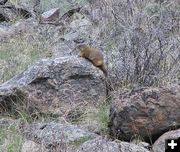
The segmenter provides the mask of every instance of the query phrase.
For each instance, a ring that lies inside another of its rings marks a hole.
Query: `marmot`
[[[85,45],[79,45],[78,47],[80,51],[80,56],[89,60],[93,65],[97,67],[101,70],[102,70],[105,76],[107,76],[107,71],[105,67],[103,56],[103,54],[98,50],[94,48],[90,48],[90,47],[84,44]]]

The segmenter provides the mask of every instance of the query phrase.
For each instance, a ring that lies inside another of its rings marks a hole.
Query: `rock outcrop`
[[[159,137],[162,134],[172,128],[180,126],[180,85],[173,85],[172,86],[156,88],[146,88],[132,91],[123,95],[118,95],[118,93],[114,95],[113,103],[112,103],[110,111],[110,122],[109,124],[110,134],[116,138],[126,140],[130,140],[134,137],[138,136],[145,139],[147,141],[153,141]]]
[[[105,89],[104,78],[103,74],[100,70],[96,68],[90,63],[83,59],[78,58],[78,56],[71,56],[67,57],[63,57],[54,59],[45,59],[38,62],[32,66],[27,70],[16,76],[10,80],[0,86],[0,114],[5,110],[12,109],[13,105],[17,108],[24,107],[32,112],[35,110],[44,113],[49,113],[60,114],[64,113],[64,108],[66,110],[75,104],[80,103],[96,104],[101,101],[105,99]]]

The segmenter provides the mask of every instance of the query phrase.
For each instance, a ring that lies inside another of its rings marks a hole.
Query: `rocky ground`
[[[134,81],[147,82],[147,76],[143,77],[143,81],[134,77],[131,79],[133,84],[129,84],[128,76],[134,72],[127,73],[127,79],[125,79],[124,61],[122,57],[112,60],[119,53],[111,51],[111,57],[108,61],[108,53],[104,51],[105,60],[108,65],[109,74],[107,79],[101,71],[86,60],[79,57],[79,51],[76,47],[82,43],[86,43],[96,47],[101,50],[107,47],[103,43],[113,47],[114,42],[108,41],[112,38],[104,34],[108,31],[106,21],[99,13],[101,4],[100,1],[70,1],[58,3],[53,1],[48,3],[36,0],[32,1],[20,0],[16,2],[12,1],[0,0],[0,111],[0,152],[36,152],[40,151],[45,152],[141,152],[164,152],[165,148],[165,139],[180,137],[180,88],[178,76],[176,75],[179,71],[179,61],[178,51],[171,54],[171,58],[174,54],[173,68],[166,69],[165,59],[159,62],[170,75],[170,69],[175,76],[168,75],[168,79],[157,85],[148,85],[152,83],[145,83],[137,85]],[[170,50],[178,50],[179,46],[175,39],[179,34],[170,35],[167,31],[166,39],[162,39],[162,43]],[[121,39],[116,35],[124,33],[128,34],[120,27],[112,37],[121,43]],[[123,57],[128,58],[130,68],[135,64],[125,52]],[[110,82],[111,86],[109,95],[106,94],[107,88],[105,81]],[[141,40],[140,30],[138,37],[132,36],[134,47],[138,46],[133,38]],[[168,41],[170,36],[173,40],[172,46],[164,42]],[[158,46],[154,40],[150,48],[154,49]],[[157,2],[153,1],[153,5],[164,5]],[[179,29],[174,22],[173,30]],[[122,49],[126,51],[131,44],[126,44],[129,46]],[[154,74],[152,70],[148,75]],[[158,60],[156,54],[154,59]],[[148,81],[152,78],[148,76]],[[164,28],[168,30],[169,26]],[[170,60],[168,65],[171,66]]]

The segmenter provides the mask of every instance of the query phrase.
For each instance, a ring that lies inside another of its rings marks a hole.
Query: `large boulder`
[[[167,132],[158,138],[158,140],[154,143],[153,147],[153,151],[156,152],[165,152],[165,146],[166,148],[165,144],[165,140],[172,139],[176,140],[176,139],[180,138],[180,129],[176,130]],[[175,148],[177,148],[176,146]],[[178,149],[177,150],[178,152]]]
[[[140,146],[138,146],[132,143],[123,142],[119,142],[109,141],[105,139],[97,138],[92,140],[87,141],[80,146],[80,148],[76,151],[79,152],[149,152],[148,150]]]
[[[68,109],[74,105],[81,103],[86,103],[95,105],[105,99],[106,93],[106,88],[104,82],[104,77],[102,72],[98,68],[94,67],[91,63],[84,59],[79,58],[76,56],[69,56],[53,59],[44,59],[38,62],[25,71],[18,75],[13,78],[0,86],[0,113],[6,110],[10,109],[14,109],[24,107],[28,110],[32,112],[37,111],[44,113],[62,114]]]
[[[180,126],[180,85],[171,85],[171,86],[156,88],[144,88],[131,91],[122,95],[118,94],[119,93],[114,94],[113,102],[110,109],[110,119],[109,126],[110,134],[116,138],[125,140],[129,140],[133,138],[138,136],[145,139],[147,141],[153,141],[159,137],[162,134],[175,126],[178,127]]]

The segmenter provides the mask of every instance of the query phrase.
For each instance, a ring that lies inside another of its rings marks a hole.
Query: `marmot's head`
[[[89,45],[83,44],[82,45],[78,45],[78,47],[80,50],[84,50],[90,47],[87,46]]]
[[[89,48],[86,44],[81,44],[83,45],[79,45],[78,47],[80,51],[80,56],[83,57],[84,57],[86,53]]]

